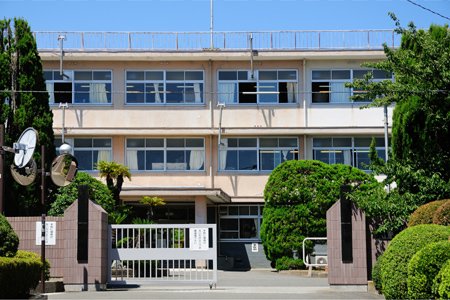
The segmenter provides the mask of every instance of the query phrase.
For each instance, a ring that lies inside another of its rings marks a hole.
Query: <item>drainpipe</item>
[[[303,98],[303,107],[304,117],[304,128],[306,129],[308,126],[308,119],[307,108],[307,104],[306,95],[307,97],[306,90],[306,60],[304,57],[303,62],[303,94],[302,92]],[[304,155],[304,159],[308,158],[307,157],[306,142],[306,136],[305,132],[303,136],[304,138],[303,147]]]
[[[210,165],[209,169],[210,175],[210,184],[211,188],[215,188],[213,169],[213,143],[214,121],[214,114],[213,105],[214,99],[213,94],[214,96],[213,89],[213,74],[212,61],[211,58],[208,62],[208,66],[210,75],[209,77],[210,83],[209,103],[210,107],[210,128],[211,130],[209,151],[210,159]]]

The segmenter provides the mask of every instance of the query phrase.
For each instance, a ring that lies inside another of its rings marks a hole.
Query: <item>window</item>
[[[204,164],[205,160],[205,154],[204,139],[200,138],[146,138],[131,138],[126,140],[126,162],[130,170],[161,171],[203,171],[205,168]]]
[[[45,70],[44,74],[47,90],[50,95],[50,104],[62,103],[83,104],[110,104],[111,102],[112,76],[111,71],[94,70],[72,71],[64,71],[64,76],[60,75],[59,71]]]
[[[348,138],[332,138],[313,138],[313,159],[321,161],[330,164],[344,164],[353,166],[363,170],[368,171],[368,166],[370,163],[369,155],[370,145],[372,138],[368,137]],[[376,150],[379,157],[385,160],[384,139],[382,138],[376,138]]]
[[[388,79],[392,81],[392,73],[379,70],[312,70],[312,81],[311,85],[312,95],[312,103],[349,103],[353,100],[349,98],[355,93],[360,93],[363,91],[352,91],[352,89],[344,87],[346,83],[354,80],[352,79],[362,79],[367,72],[371,72],[373,76],[373,81],[379,81]],[[365,99],[364,102],[370,102],[372,99]]]
[[[203,71],[126,71],[126,104],[203,104],[203,90],[204,86]]]
[[[262,221],[262,217],[263,205],[221,205],[219,208],[219,236],[221,240],[260,240],[260,228]]]
[[[222,139],[221,145],[219,151],[219,171],[268,171],[272,170],[281,163],[287,160],[298,159],[299,148],[297,138],[290,137],[280,138],[271,138],[230,138]]]
[[[92,170],[96,170],[96,164],[100,161],[111,161],[112,157],[112,142],[110,138],[76,138],[72,139],[66,139],[66,142],[73,145],[73,154],[78,162],[78,169],[87,171]]]
[[[220,103],[235,104],[254,104],[258,103],[262,104],[297,103],[297,87],[298,83],[296,70],[263,70],[255,71],[255,76],[253,79],[249,71],[235,70],[231,71],[225,70],[218,71],[218,90]]]

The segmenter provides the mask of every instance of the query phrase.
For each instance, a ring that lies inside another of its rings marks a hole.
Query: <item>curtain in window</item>
[[[331,92],[330,97],[330,103],[347,103],[351,100],[349,98],[350,96],[350,89],[345,87],[345,83],[341,82],[330,82],[330,88]]]
[[[126,158],[127,164],[130,170],[138,170],[138,159],[137,155],[138,151],[136,150],[127,150]]]
[[[219,152],[219,170],[225,170],[226,166],[227,155],[227,151],[226,149],[228,145],[228,140],[226,139],[222,139],[221,144],[218,149],[222,149]]]
[[[202,167],[204,162],[204,151],[202,150],[191,150],[190,153],[189,169],[192,170],[201,170]]]
[[[235,83],[219,83],[219,95],[218,100],[219,98],[219,103],[234,103],[235,97],[236,99],[235,95],[236,91],[235,92],[236,87]]]
[[[351,160],[351,151],[349,150],[344,150],[343,152],[344,160],[344,164],[348,165],[352,165]]]
[[[294,82],[287,82],[287,95],[288,103],[295,103],[296,101],[296,83]]]
[[[54,103],[54,84],[52,83],[46,83],[46,89],[49,94],[49,103]]]
[[[90,91],[89,98],[91,103],[106,103],[108,102],[107,97],[106,84],[104,83],[90,83]]]
[[[110,151],[108,150],[98,150],[98,153],[97,162],[102,161],[110,161]]]
[[[161,94],[159,90],[159,83],[154,83],[153,86],[154,84],[155,99],[155,103],[159,103],[163,102],[161,100]]]
[[[195,83],[193,84],[194,90],[195,103],[200,103],[202,102],[201,95],[200,83]]]

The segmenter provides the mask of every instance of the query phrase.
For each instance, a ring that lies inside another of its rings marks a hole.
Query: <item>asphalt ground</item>
[[[170,285],[166,284],[117,287],[102,291],[71,292],[46,294],[48,299],[384,299],[383,296],[351,288],[337,288],[329,286],[327,278],[307,277],[303,274],[292,272],[275,272],[271,270],[253,270],[245,272],[236,272],[218,271],[218,281],[216,287],[211,289],[208,284],[184,284]]]

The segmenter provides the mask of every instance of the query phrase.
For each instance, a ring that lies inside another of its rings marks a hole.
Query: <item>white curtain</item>
[[[289,159],[287,157],[290,151],[291,150],[282,150],[283,157],[283,161],[285,161]]]
[[[138,170],[138,159],[137,155],[138,151],[136,150],[127,150],[126,158],[127,164],[130,170]]]
[[[192,170],[199,170],[202,168],[204,161],[204,151],[202,150],[191,150],[190,153],[189,169]]]
[[[195,83],[193,84],[194,90],[195,103],[201,103],[201,94],[200,83]]]
[[[155,96],[155,103],[161,103],[161,94],[159,90],[159,83],[153,83]]]
[[[222,139],[221,144],[219,147],[219,170],[225,170],[226,166],[227,155],[227,151],[226,149],[228,145],[228,140],[226,139]]]
[[[295,103],[296,101],[296,88],[297,84],[294,82],[287,82],[287,95],[288,103]]]
[[[46,89],[49,94],[49,103],[55,103],[54,100],[54,84],[52,83],[46,83]]]
[[[111,155],[109,154],[111,154],[110,150],[98,150],[97,162],[102,161],[110,161],[111,159]]]
[[[219,83],[218,89],[219,95],[219,103],[234,103],[236,97],[235,96],[235,92],[236,87],[235,83]]]
[[[106,103],[108,102],[107,97],[106,84],[104,83],[90,83],[90,93],[89,95],[90,103]]]
[[[344,150],[343,152],[344,160],[344,164],[348,165],[352,165],[351,160],[351,151],[349,150]]]
[[[350,96],[350,89],[345,87],[345,83],[341,82],[330,82],[330,88],[331,92],[330,97],[330,103],[347,103],[351,100],[349,98]]]

